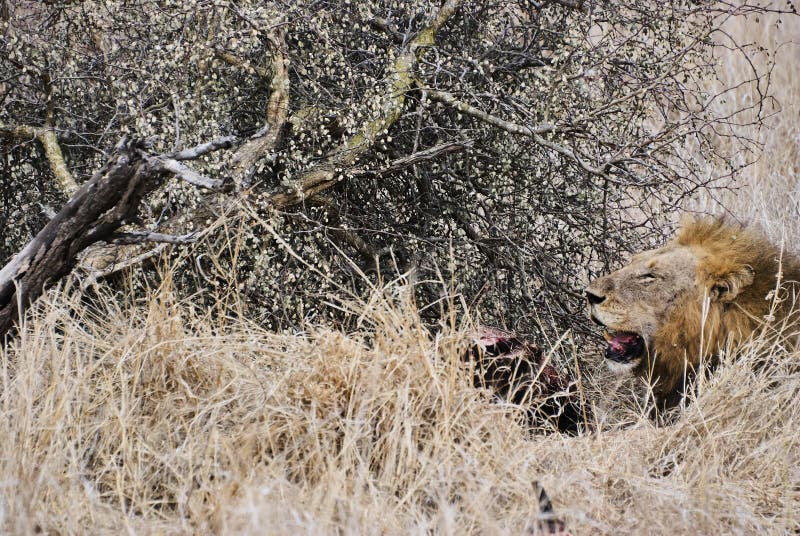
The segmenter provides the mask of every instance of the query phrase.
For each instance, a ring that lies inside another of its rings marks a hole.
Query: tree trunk
[[[0,339],[4,339],[25,310],[40,296],[48,285],[69,273],[75,265],[78,254],[93,243],[109,240],[120,227],[135,216],[141,200],[162,183],[170,173],[159,158],[147,155],[141,142],[123,140],[115,149],[108,161],[93,177],[80,188],[54,218],[0,272]]]

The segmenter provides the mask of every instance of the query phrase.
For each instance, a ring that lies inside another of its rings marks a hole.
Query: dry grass
[[[788,244],[796,244],[800,235],[800,204],[800,69],[800,21],[797,17],[784,17],[781,24],[776,17],[763,17],[739,18],[730,21],[723,29],[738,43],[752,43],[765,47],[763,52],[751,51],[750,58],[756,67],[763,70],[769,62],[775,62],[770,77],[769,93],[775,97],[775,103],[764,110],[770,116],[762,130],[743,133],[763,144],[763,152],[755,164],[748,167],[738,188],[717,200],[706,198],[697,200],[691,208],[712,213],[729,212],[743,220],[758,223],[777,243],[786,238]],[[736,85],[735,81],[752,77],[751,68],[739,52],[719,50],[718,79],[716,83],[709,82],[711,93]],[[719,112],[724,114],[727,109],[744,108],[753,99],[754,89],[752,85],[746,85],[733,92],[727,102],[716,103]],[[753,156],[743,149],[739,154],[742,163]],[[720,42],[730,45],[731,40],[720,38]]]
[[[459,357],[464,351],[464,329],[451,328],[432,339],[405,299],[402,287],[389,287],[362,306],[364,332],[350,336],[323,329],[301,334],[272,334],[242,323],[220,329],[212,315],[201,316],[173,300],[169,273],[143,306],[109,298],[101,314],[74,302],[47,303],[3,359],[2,422],[2,512],[7,529],[18,532],[40,528],[77,533],[88,527],[139,532],[304,533],[393,533],[437,529],[453,533],[477,529],[519,532],[539,513],[535,481],[541,470],[512,411],[487,402],[486,395],[473,389]]]
[[[389,285],[362,306],[362,329],[354,336],[323,329],[297,334],[274,334],[240,322],[222,326],[218,319],[174,301],[169,273],[143,304],[109,295],[100,311],[60,297],[43,305],[2,359],[0,513],[6,532],[115,533],[371,533],[518,534],[535,525],[539,509],[536,482],[540,480],[574,533],[780,533],[799,528],[800,436],[799,375],[790,367],[796,356],[777,346],[759,350],[772,352],[770,367],[755,373],[747,360],[728,363],[708,382],[675,425],[659,428],[630,410],[627,425],[604,423],[602,432],[580,437],[554,435],[526,438],[519,410],[491,403],[485,394],[472,388],[460,358],[468,326],[447,325],[434,337],[421,325],[403,287]]]
[[[597,412],[598,432],[579,437],[552,435],[526,436],[518,409],[491,403],[486,394],[472,388],[460,356],[469,326],[467,316],[456,315],[434,336],[422,326],[404,287],[392,283],[374,293],[366,303],[350,305],[361,315],[361,331],[350,335],[315,326],[305,333],[273,334],[245,322],[231,322],[175,301],[168,269],[161,285],[145,300],[110,294],[91,309],[61,291],[42,303],[14,343],[0,357],[0,453],[0,525],[6,533],[182,533],[324,534],[469,533],[518,534],[533,526],[539,510],[536,480],[542,483],[573,534],[785,534],[800,531],[800,380],[797,352],[771,339],[756,340],[726,361],[672,425],[657,428],[631,404],[618,408],[612,398],[617,387],[600,374],[593,378],[601,402]],[[779,50],[772,88],[784,108],[759,135],[767,151],[737,195],[721,200],[730,211],[760,223],[775,238],[794,245],[800,236],[797,214],[800,129],[800,45],[777,45],[800,37],[800,27],[794,19],[779,31],[763,22],[730,29]]]

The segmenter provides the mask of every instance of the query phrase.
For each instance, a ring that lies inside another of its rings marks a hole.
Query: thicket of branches
[[[391,274],[408,271],[419,281],[449,278],[488,318],[525,331],[542,318],[568,328],[581,313],[579,289],[593,271],[603,269],[663,235],[671,211],[699,189],[725,184],[742,166],[722,149],[734,146],[757,153],[755,143],[719,144],[721,137],[740,137],[738,127],[756,124],[772,109],[766,98],[768,72],[751,72],[752,97],[734,114],[719,118],[713,105],[727,94],[705,94],[703,81],[712,75],[713,45],[748,48],[731,41],[718,29],[727,16],[755,16],[765,8],[679,1],[599,2],[593,0],[445,1],[157,1],[92,0],[73,2],[2,1],[0,39],[0,258],[9,259],[99,166],[122,136],[148,139],[162,153],[174,152],[223,136],[237,136],[236,148],[204,155],[198,171],[234,184],[231,193],[204,193],[173,181],[148,200],[136,225],[164,233],[206,232],[183,271],[188,282],[239,286],[270,327],[287,327],[328,311],[327,296],[340,285],[360,291],[361,272]],[[86,256],[83,267],[89,279],[102,278],[161,253],[163,245],[97,247]],[[438,299],[440,284],[419,285],[421,304]],[[728,171],[724,176],[707,174],[708,164]]]

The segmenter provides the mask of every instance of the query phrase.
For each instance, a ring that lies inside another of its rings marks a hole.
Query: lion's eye
[[[656,279],[656,276],[652,273],[644,273],[646,274],[641,274],[638,278],[639,280],[644,282],[648,282],[652,281]]]

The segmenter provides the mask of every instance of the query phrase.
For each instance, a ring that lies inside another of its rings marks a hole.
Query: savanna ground
[[[589,364],[581,394],[594,405],[594,432],[575,437],[526,433],[519,408],[498,404],[471,386],[460,356],[475,321],[458,295],[443,299],[441,307],[451,312],[435,336],[422,324],[404,280],[387,281],[366,299],[338,303],[355,317],[360,330],[346,334],[313,324],[303,332],[277,334],[243,321],[232,322],[175,298],[170,266],[164,266],[160,285],[144,299],[108,292],[100,309],[87,307],[65,290],[49,293],[1,358],[0,523],[10,533],[188,533],[349,534],[444,533],[519,534],[534,526],[540,508],[536,481],[546,490],[572,534],[788,534],[800,531],[800,376],[794,368],[799,354],[781,347],[766,347],[757,340],[726,360],[671,426],[656,427],[643,413],[626,386],[603,373],[597,352],[573,348],[569,334],[553,336],[552,352],[579,355]],[[781,25],[764,18],[737,22],[728,30],[740,39],[761,42],[778,61],[772,73],[772,93],[781,104],[762,130],[750,133],[764,143],[764,153],[735,191],[716,200],[696,199],[689,209],[719,213],[726,210],[757,225],[791,251],[800,238],[798,177],[800,172],[800,24],[793,18]],[[720,64],[721,83],[747,65],[738,57]],[[238,296],[233,292],[220,294],[221,311],[234,307]],[[754,373],[753,362],[768,353],[771,365]],[[747,99],[748,88],[742,87],[736,98]]]

